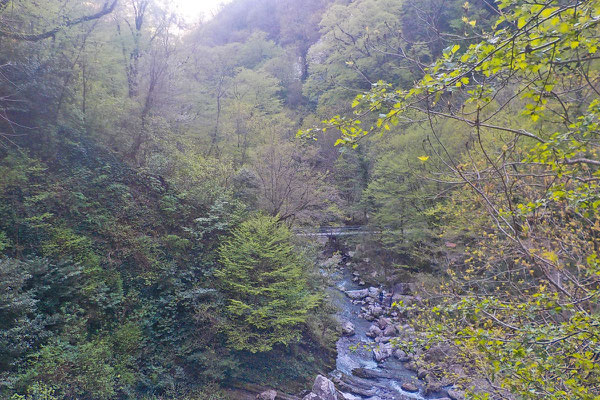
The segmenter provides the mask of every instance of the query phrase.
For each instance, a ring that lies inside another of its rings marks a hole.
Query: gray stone
[[[277,391],[271,389],[263,392],[257,395],[256,398],[258,400],[275,400],[275,399],[277,396]]]
[[[369,287],[368,290],[368,294],[369,296],[374,298],[378,296],[380,292],[380,290],[378,288],[374,287]]]
[[[381,317],[380,319],[379,317],[378,324],[380,329],[385,330],[387,326],[391,324],[391,320],[389,318]]]
[[[387,343],[382,343],[377,346],[377,347],[373,349],[373,353],[374,357],[377,362],[380,362],[392,356],[393,352],[393,349],[391,345]]]
[[[302,399],[305,400],[320,400],[318,396],[315,394],[311,392]]]
[[[337,392],[334,383],[330,380],[322,375],[318,375],[315,380],[312,390],[312,392],[316,395],[319,400],[337,400]]]
[[[396,335],[396,329],[393,325],[389,325],[384,329],[383,334],[383,335],[387,337],[391,337]]]
[[[417,374],[418,378],[424,380],[427,376],[429,373],[428,371],[422,368],[418,370]]]
[[[411,382],[406,382],[401,385],[401,387],[402,389],[408,392],[414,393],[419,391],[418,387],[413,383]]]
[[[431,381],[433,382],[428,382],[425,387],[425,395],[430,395],[441,391],[442,390],[442,386],[440,382],[438,381]]]
[[[383,316],[383,311],[382,307],[376,306],[372,308],[371,314],[376,318],[381,316],[382,314]]]
[[[448,397],[453,400],[464,400],[465,398],[465,396],[463,392],[459,390],[454,389],[450,389],[449,391],[448,389]]]
[[[364,298],[368,296],[368,289],[362,289],[358,290],[353,290],[347,291],[345,292],[347,296],[354,300],[359,300]]]
[[[396,349],[395,351],[394,349],[394,355],[398,360],[402,362],[406,362],[410,361],[411,358],[408,356],[406,352],[400,349]]]
[[[418,368],[414,362],[410,362],[405,365],[405,368],[411,371],[417,372]]]
[[[376,325],[374,324],[370,326],[370,327],[366,334],[369,337],[374,338],[376,337],[381,336],[382,332],[380,328]]]
[[[355,334],[355,326],[351,322],[347,321],[343,324],[342,325],[342,333],[347,336],[351,336]]]

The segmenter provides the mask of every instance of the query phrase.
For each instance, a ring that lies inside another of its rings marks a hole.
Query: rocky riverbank
[[[339,316],[342,335],[337,344],[338,355],[335,371],[329,374],[329,378],[318,376],[312,391],[304,396],[302,400],[363,400],[444,399],[458,400],[465,398],[462,393],[453,389],[452,382],[438,378],[426,369],[417,367],[414,358],[416,354],[408,354],[394,344],[404,340],[410,340],[415,334],[407,323],[409,317],[398,304],[413,304],[420,299],[414,295],[410,284],[398,284],[391,288],[367,287],[359,273],[352,270],[352,263],[340,261],[332,276],[337,285],[332,291],[333,300],[340,310]],[[424,355],[431,358],[441,349],[435,348],[423,351],[431,353]]]
[[[452,381],[419,365],[417,359],[426,359],[438,368],[449,355],[443,347],[435,346],[428,349],[415,349],[413,353],[403,351],[398,344],[415,338],[416,334],[409,324],[411,316],[405,307],[422,301],[414,292],[413,284],[399,283],[389,288],[370,286],[365,283],[368,279],[355,270],[351,257],[338,254],[322,263],[323,273],[328,275],[334,284],[329,292],[332,302],[337,306],[341,335],[337,343],[336,369],[325,376],[318,375],[311,389],[295,397],[269,390],[256,395],[257,400],[291,399],[310,400],[463,400],[465,395],[455,388]]]

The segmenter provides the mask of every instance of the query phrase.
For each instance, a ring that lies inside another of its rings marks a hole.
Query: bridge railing
[[[331,236],[329,237],[340,236],[362,234],[373,234],[380,233],[383,231],[382,229],[370,226],[358,225],[353,226],[321,226],[315,229],[311,229],[295,230],[294,233],[299,236]]]

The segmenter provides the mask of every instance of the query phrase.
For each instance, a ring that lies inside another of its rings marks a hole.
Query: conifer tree
[[[230,346],[237,350],[245,350],[253,353],[270,351],[276,344],[287,345],[299,339],[302,324],[306,321],[308,312],[316,306],[319,298],[308,291],[302,258],[295,250],[291,240],[291,231],[274,217],[259,215],[244,222],[220,248],[220,259],[222,267],[217,273],[227,297],[226,313],[231,323],[226,332]]]

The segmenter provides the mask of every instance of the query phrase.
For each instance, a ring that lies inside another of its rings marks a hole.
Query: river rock
[[[330,380],[322,375],[318,375],[315,380],[312,390],[312,393],[316,395],[318,400],[337,400],[337,392],[334,383]]]
[[[382,317],[378,319],[378,325],[381,330],[385,330],[387,326],[391,324],[392,323],[390,319],[388,318]]]
[[[395,349],[393,354],[399,361],[403,362],[407,362],[411,360],[411,359],[407,354],[406,352],[400,349]]]
[[[381,343],[380,345],[373,349],[373,355],[376,361],[380,362],[392,356],[393,352],[393,349],[391,345],[387,343]]]
[[[258,400],[275,400],[275,399],[277,396],[277,391],[271,389],[263,392],[257,395],[256,398]]]
[[[358,300],[363,299],[368,296],[368,289],[361,289],[359,290],[350,290],[345,292],[348,297],[354,300]]]
[[[343,325],[342,323],[342,333],[347,336],[351,336],[355,334],[355,326],[350,321],[346,321]]]
[[[364,286],[366,284],[365,281],[361,280],[360,280],[358,284],[361,286]]]
[[[393,325],[389,325],[384,329],[383,334],[383,335],[387,337],[391,337],[396,335],[396,329]]]
[[[418,388],[414,383],[410,382],[406,382],[401,385],[401,387],[402,389],[408,392],[413,393],[418,392],[419,389]]]
[[[455,389],[451,389],[449,390],[448,391],[448,397],[453,400],[464,400],[465,398],[465,396],[463,392]]]
[[[380,291],[381,290],[375,287],[369,287],[368,290],[368,295],[371,297],[375,298],[379,295]]]
[[[422,368],[417,371],[417,375],[419,379],[424,380],[427,376],[430,373],[425,369]]]
[[[437,382],[430,382],[425,385],[425,395],[428,396],[439,392],[442,390],[442,386],[440,382],[436,381]]]
[[[383,313],[383,308],[378,306],[374,306],[371,311],[371,313],[375,318],[380,317]]]
[[[410,371],[417,372],[418,370],[418,368],[414,362],[410,362],[405,365],[405,368]]]
[[[370,327],[366,334],[369,337],[374,338],[376,337],[381,336],[382,332],[380,328],[376,325],[374,324],[370,326]]]
[[[316,394],[311,392],[312,393],[307,394],[302,400],[321,400]]]

